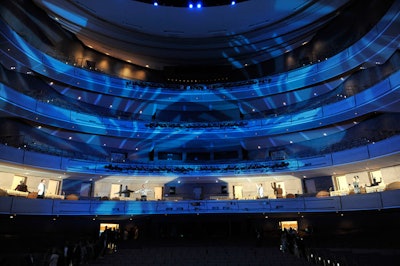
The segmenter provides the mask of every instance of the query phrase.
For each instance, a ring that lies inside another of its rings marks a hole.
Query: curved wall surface
[[[229,175],[240,169],[238,176],[257,173],[296,173],[302,171],[355,163],[397,154],[399,150],[397,143],[398,133],[393,126],[393,134],[372,144],[365,142],[361,145],[304,156],[289,156],[276,161],[271,154],[286,147],[311,143],[316,147],[322,136],[327,136],[331,142],[336,138],[339,144],[345,141],[344,136],[359,124],[366,124],[369,117],[374,117],[380,123],[379,114],[398,113],[400,80],[398,68],[393,68],[388,76],[383,74],[385,63],[398,53],[400,36],[399,2],[395,1],[389,10],[371,30],[357,42],[331,57],[316,63],[286,72],[244,82],[170,87],[166,84],[134,81],[83,68],[58,59],[36,48],[2,21],[0,27],[1,38],[0,49],[4,68],[0,90],[2,121],[12,128],[23,124],[27,129],[19,129],[14,132],[24,136],[29,142],[37,142],[39,137],[49,136],[47,143],[42,142],[42,152],[19,147],[1,146],[4,161],[47,169],[89,174],[137,175],[168,175],[174,167],[179,167],[178,174],[197,173],[204,175]],[[334,92],[342,92],[349,88],[344,85],[350,79],[362,82],[363,76],[354,77],[364,69],[383,66],[374,83],[353,92],[339,101]],[[34,97],[44,84],[64,102],[58,105],[44,98]],[[209,153],[209,160],[192,162],[185,160],[190,152],[200,152]],[[19,71],[19,83],[6,82],[7,71]],[[126,163],[112,161],[109,156],[113,153],[127,154]],[[47,151],[49,147],[66,152],[58,156],[52,155]],[[287,105],[292,107],[279,114],[276,110]],[[371,132],[367,137],[376,137],[381,132]],[[144,164],[146,169],[135,167],[140,164]],[[74,155],[88,155],[81,159]],[[150,157],[150,153],[155,153],[155,159]],[[253,163],[262,167],[250,167]],[[165,152],[166,160],[160,159]],[[178,159],[168,159],[176,155]],[[119,116],[120,112],[128,117]],[[212,170],[203,166],[212,166]],[[203,127],[210,122],[211,126]]]

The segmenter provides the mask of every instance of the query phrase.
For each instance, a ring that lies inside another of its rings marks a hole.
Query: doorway
[[[110,196],[108,197],[111,199],[115,198],[120,196],[120,192],[122,189],[122,185],[120,184],[111,184]]]
[[[163,188],[161,187],[154,187],[154,194],[155,200],[162,200],[163,190]]]
[[[26,180],[27,178],[23,176],[14,176],[11,188],[9,189],[14,189],[19,185],[21,181],[25,184],[26,184]]]
[[[48,182],[48,186],[46,190],[46,194],[53,195],[59,195],[60,186],[61,182],[57,180],[49,180]]]
[[[242,199],[243,197],[243,186],[233,186],[233,198],[236,199]]]
[[[85,182],[81,184],[80,192],[80,196],[85,197],[90,197],[91,195],[92,187],[92,183],[88,182]]]
[[[348,184],[346,176],[336,176],[335,181],[336,181],[335,183],[336,187],[335,190],[349,190],[349,184]]]
[[[193,191],[194,199],[197,200],[201,200],[202,198],[202,187],[194,187]]]

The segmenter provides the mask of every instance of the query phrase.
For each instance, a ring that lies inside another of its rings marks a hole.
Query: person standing
[[[358,176],[354,176],[353,179],[353,181],[354,193],[359,194],[361,191],[359,185],[359,178]]]
[[[258,198],[264,198],[264,196],[263,187],[261,183],[258,185],[256,184],[258,192]]]
[[[272,182],[274,183],[271,183],[271,186],[274,191],[274,193],[276,196],[276,198],[281,198],[283,197],[282,193],[283,195],[283,190],[280,185],[279,183],[277,186],[276,182]]]
[[[53,248],[49,259],[49,266],[56,266],[58,265],[59,255],[56,248]]]
[[[42,179],[38,186],[38,193],[37,198],[43,199],[45,195],[45,179]]]
[[[141,197],[140,200],[143,201],[147,201],[147,196],[148,192],[153,191],[150,189],[148,189],[144,187],[144,184],[143,184],[141,189],[138,190],[133,193],[140,193]]]
[[[129,198],[131,193],[135,191],[130,190],[126,184],[125,189],[122,193],[123,193],[125,197]]]
[[[27,192],[28,192],[27,186],[24,182],[22,179],[15,189],[16,191]]]

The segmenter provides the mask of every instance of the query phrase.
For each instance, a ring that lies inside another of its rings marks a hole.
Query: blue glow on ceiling
[[[54,13],[61,17],[73,22],[77,25],[81,26],[82,27],[86,27],[87,25],[87,19],[83,17],[68,11],[52,3],[47,1],[43,1],[43,5],[45,6]]]

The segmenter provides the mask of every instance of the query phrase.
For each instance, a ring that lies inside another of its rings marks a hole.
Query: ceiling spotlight
[[[193,8],[193,4],[191,3],[189,3],[189,8]]]
[[[158,2],[156,1],[154,1],[153,5],[156,6],[158,6]]]
[[[235,5],[237,3],[235,1],[231,1],[231,5]]]
[[[198,2],[197,4],[197,8],[201,8],[202,6],[201,2]]]

